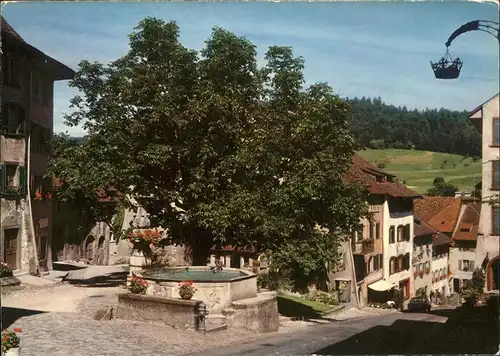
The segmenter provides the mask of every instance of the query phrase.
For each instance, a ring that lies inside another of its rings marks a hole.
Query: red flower
[[[13,331],[17,333],[20,332],[22,332],[22,329],[20,328],[14,328]]]

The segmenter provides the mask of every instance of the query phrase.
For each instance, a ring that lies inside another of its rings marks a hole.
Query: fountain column
[[[230,268],[231,266],[231,257],[229,256],[225,256],[225,267]]]

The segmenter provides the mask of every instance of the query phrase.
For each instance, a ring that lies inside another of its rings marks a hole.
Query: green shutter
[[[0,190],[3,191],[6,186],[6,179],[7,181],[6,172],[6,167],[4,163],[0,164]]]
[[[26,167],[24,166],[20,166],[19,168],[20,172],[19,181],[20,189],[21,187],[20,191],[22,195],[25,195],[27,191],[26,169]]]

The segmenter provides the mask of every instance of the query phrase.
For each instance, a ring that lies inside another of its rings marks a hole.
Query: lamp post
[[[463,63],[458,57],[454,59],[451,56],[449,52],[449,48],[453,40],[465,32],[474,31],[481,31],[489,34],[495,37],[500,44],[500,38],[499,23],[487,20],[473,20],[461,26],[453,32],[445,43],[446,49],[445,55],[437,62],[430,62],[436,78],[439,79],[455,79],[459,77]]]

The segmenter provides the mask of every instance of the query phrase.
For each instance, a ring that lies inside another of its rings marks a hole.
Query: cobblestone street
[[[11,320],[9,328],[17,327],[22,328],[21,338],[22,356],[71,356],[180,355],[215,348],[253,339],[257,339],[270,335],[258,334],[241,330],[227,330],[202,335],[192,331],[183,331],[159,324],[136,322],[115,319],[108,321],[95,321],[92,317],[97,309],[110,305],[114,306],[117,302],[116,294],[125,291],[120,287],[106,288],[79,287],[63,284],[48,288],[29,288],[4,295],[2,303],[2,312],[4,316],[4,322]],[[289,332],[309,326],[309,324],[288,322],[279,333]]]

